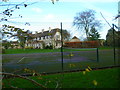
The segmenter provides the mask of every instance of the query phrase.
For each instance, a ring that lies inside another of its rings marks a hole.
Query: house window
[[[45,39],[47,39],[47,36],[45,36]]]
[[[45,39],[45,36],[42,38]]]
[[[48,38],[49,40],[49,35]]]
[[[58,44],[59,43],[56,43],[56,47]]]
[[[39,40],[41,40],[41,37],[39,37]]]
[[[46,36],[46,39],[48,39],[48,36]]]
[[[41,37],[41,40],[43,40],[43,37]]]
[[[49,39],[51,39],[51,36],[49,36]]]
[[[39,37],[37,37],[37,40],[39,40]]]
[[[56,35],[56,40],[59,40],[60,39],[60,35]]]

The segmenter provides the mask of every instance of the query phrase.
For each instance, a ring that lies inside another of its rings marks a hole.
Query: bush
[[[33,47],[25,47],[25,49],[33,49]]]
[[[5,49],[2,49],[2,54],[5,54]]]
[[[82,41],[80,42],[65,42],[65,46],[67,47],[78,48],[94,48],[99,47],[99,42],[95,41]]]
[[[53,49],[53,46],[52,45],[48,46],[49,45],[45,46],[45,49]]]

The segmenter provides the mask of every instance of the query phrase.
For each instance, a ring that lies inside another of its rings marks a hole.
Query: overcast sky
[[[10,20],[9,24],[8,22],[0,22],[1,26],[3,24],[15,25],[13,26],[19,27],[26,30],[29,29],[29,30],[34,32],[36,31],[40,32],[43,29],[48,30],[50,26],[53,30],[53,28],[60,28],[60,22],[64,23],[63,24],[63,29],[67,29],[72,35],[72,36],[76,36],[80,38],[85,37],[85,35],[83,34],[74,27],[72,25],[73,20],[76,15],[76,13],[81,12],[88,9],[92,9],[96,11],[96,18],[99,20],[101,20],[103,26],[99,32],[101,34],[101,38],[103,39],[107,38],[106,37],[107,32],[110,28],[106,22],[105,21],[100,14],[101,11],[102,13],[108,22],[112,25],[112,23],[117,24],[117,21],[112,19],[117,15],[118,11],[118,1],[120,0],[60,0],[54,4],[52,4],[50,0],[26,0],[25,4],[26,3],[30,3],[38,1],[37,2],[37,3],[30,5],[27,7],[26,8],[22,7],[20,8],[22,9],[17,10],[14,12],[14,16],[9,19]],[[7,2],[8,4],[11,3],[19,3],[25,0],[8,0],[12,2]],[[2,12],[2,10],[6,7],[0,6],[0,7],[0,12]],[[25,22],[29,22],[30,24],[30,26],[26,25],[24,25]],[[22,17],[24,18],[14,18],[20,15],[24,16]],[[4,17],[2,16],[0,16],[0,17]],[[1,6],[1,2],[0,4]],[[18,2],[15,2],[16,1]]]

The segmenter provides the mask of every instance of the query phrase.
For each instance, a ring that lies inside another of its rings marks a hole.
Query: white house
[[[29,40],[30,41],[26,41],[25,47],[29,47],[38,48],[42,49],[47,46],[53,46],[53,48],[60,48],[61,46],[61,36],[60,29],[58,28],[57,28],[50,30],[46,31],[42,30],[42,32],[35,34],[33,34],[31,35],[33,39]]]

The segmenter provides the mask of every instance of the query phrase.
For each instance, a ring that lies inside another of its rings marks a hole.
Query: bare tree
[[[79,30],[83,31],[82,30],[85,32],[87,39],[88,39],[91,27],[94,27],[92,26],[96,27],[100,27],[101,25],[100,21],[96,20],[95,13],[95,11],[93,10],[88,10],[84,11],[77,13],[78,14],[74,17],[73,26],[76,26],[78,29]]]
[[[25,0],[22,2],[17,3],[13,3],[9,2],[11,0],[2,0],[0,3],[0,7],[5,7],[3,9],[0,13],[0,23],[3,22],[17,23],[17,21],[12,21],[12,19],[22,18],[23,16],[20,14],[19,14],[15,16],[14,17],[15,10],[20,9],[23,7],[26,8],[29,6],[34,4],[38,2],[26,2],[30,0]],[[8,35],[9,37],[12,33],[10,32],[15,32],[13,30],[9,30],[9,27],[6,27],[10,25],[7,25],[6,26],[4,25],[2,26],[5,26],[0,28],[1,29],[0,32],[2,34],[2,38],[0,38],[0,41],[3,37],[4,39],[4,37],[7,39]],[[22,24],[30,26],[30,23],[29,22],[25,22]],[[59,1],[57,0],[49,0],[54,4],[55,1]],[[7,36],[6,38],[5,36],[7,35]]]
[[[9,3],[9,0],[2,0],[0,3],[0,7],[5,7],[7,8],[3,9],[2,13],[1,11],[0,14],[2,17],[1,19],[0,17],[0,22],[4,21],[9,22],[11,22],[10,19],[16,18],[20,18],[24,17],[20,14],[18,16],[14,17],[13,16],[14,11],[17,9],[21,9],[21,7],[25,7],[25,8],[29,6],[30,5],[37,3],[38,2],[35,2],[27,3],[27,0],[24,1],[17,4],[15,3]],[[49,0],[54,4],[55,1],[59,1],[57,0]],[[30,25],[27,21],[25,24],[26,25]],[[28,1],[29,1],[30,0],[28,0]],[[7,2],[8,2],[8,3],[7,4]]]

